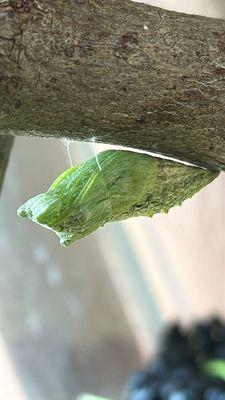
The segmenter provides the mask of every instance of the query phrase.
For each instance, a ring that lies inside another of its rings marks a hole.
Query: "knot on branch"
[[[10,6],[17,12],[29,12],[30,10],[30,0],[10,0]]]

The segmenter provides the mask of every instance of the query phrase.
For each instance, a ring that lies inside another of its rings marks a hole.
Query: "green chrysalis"
[[[155,213],[168,212],[171,207],[179,205],[186,199],[191,197],[198,191],[213,180],[219,173],[213,172],[163,159],[152,157],[148,155],[127,151],[109,150],[98,154],[98,164],[95,157],[80,165],[71,168],[59,176],[46,193],[37,196],[29,200],[19,208],[18,215],[29,218],[38,223],[54,231],[60,238],[61,245],[66,246],[79,239],[88,235],[109,221],[117,221],[136,216],[147,216],[152,217]]]

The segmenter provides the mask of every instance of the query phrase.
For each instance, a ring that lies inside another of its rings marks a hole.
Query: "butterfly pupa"
[[[145,154],[121,150],[108,150],[98,154],[98,163],[102,166],[100,170],[95,157],[85,162],[71,168],[60,175],[45,193],[39,195],[29,200],[19,208],[18,215],[29,218],[39,224],[52,230],[59,236],[61,245],[65,246],[90,234],[108,222],[117,221],[136,216],[152,216],[157,213],[168,212],[171,207],[179,205],[186,199],[191,197],[202,188],[215,179],[218,173],[158,158]]]

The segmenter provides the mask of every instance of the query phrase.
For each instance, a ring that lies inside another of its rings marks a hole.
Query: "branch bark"
[[[16,0],[4,1],[0,1],[0,134],[31,135],[60,137],[64,136],[76,140],[89,140],[94,136],[97,141],[128,146],[160,153],[214,169],[225,169],[225,21],[167,11],[127,0],[69,0],[65,3],[61,0]]]
[[[12,136],[0,136],[0,193],[1,191],[3,182],[5,171],[7,167],[8,160],[13,143],[14,137]]]

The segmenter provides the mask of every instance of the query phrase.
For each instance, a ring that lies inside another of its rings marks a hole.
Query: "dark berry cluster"
[[[197,323],[191,329],[185,330],[179,326],[175,325],[169,328],[163,338],[160,351],[157,357],[149,365],[145,370],[134,375],[131,379],[128,385],[127,395],[129,400],[225,400],[225,381],[213,374],[206,373],[204,366],[211,360],[225,360],[225,323],[215,317],[214,319],[203,323]]]

